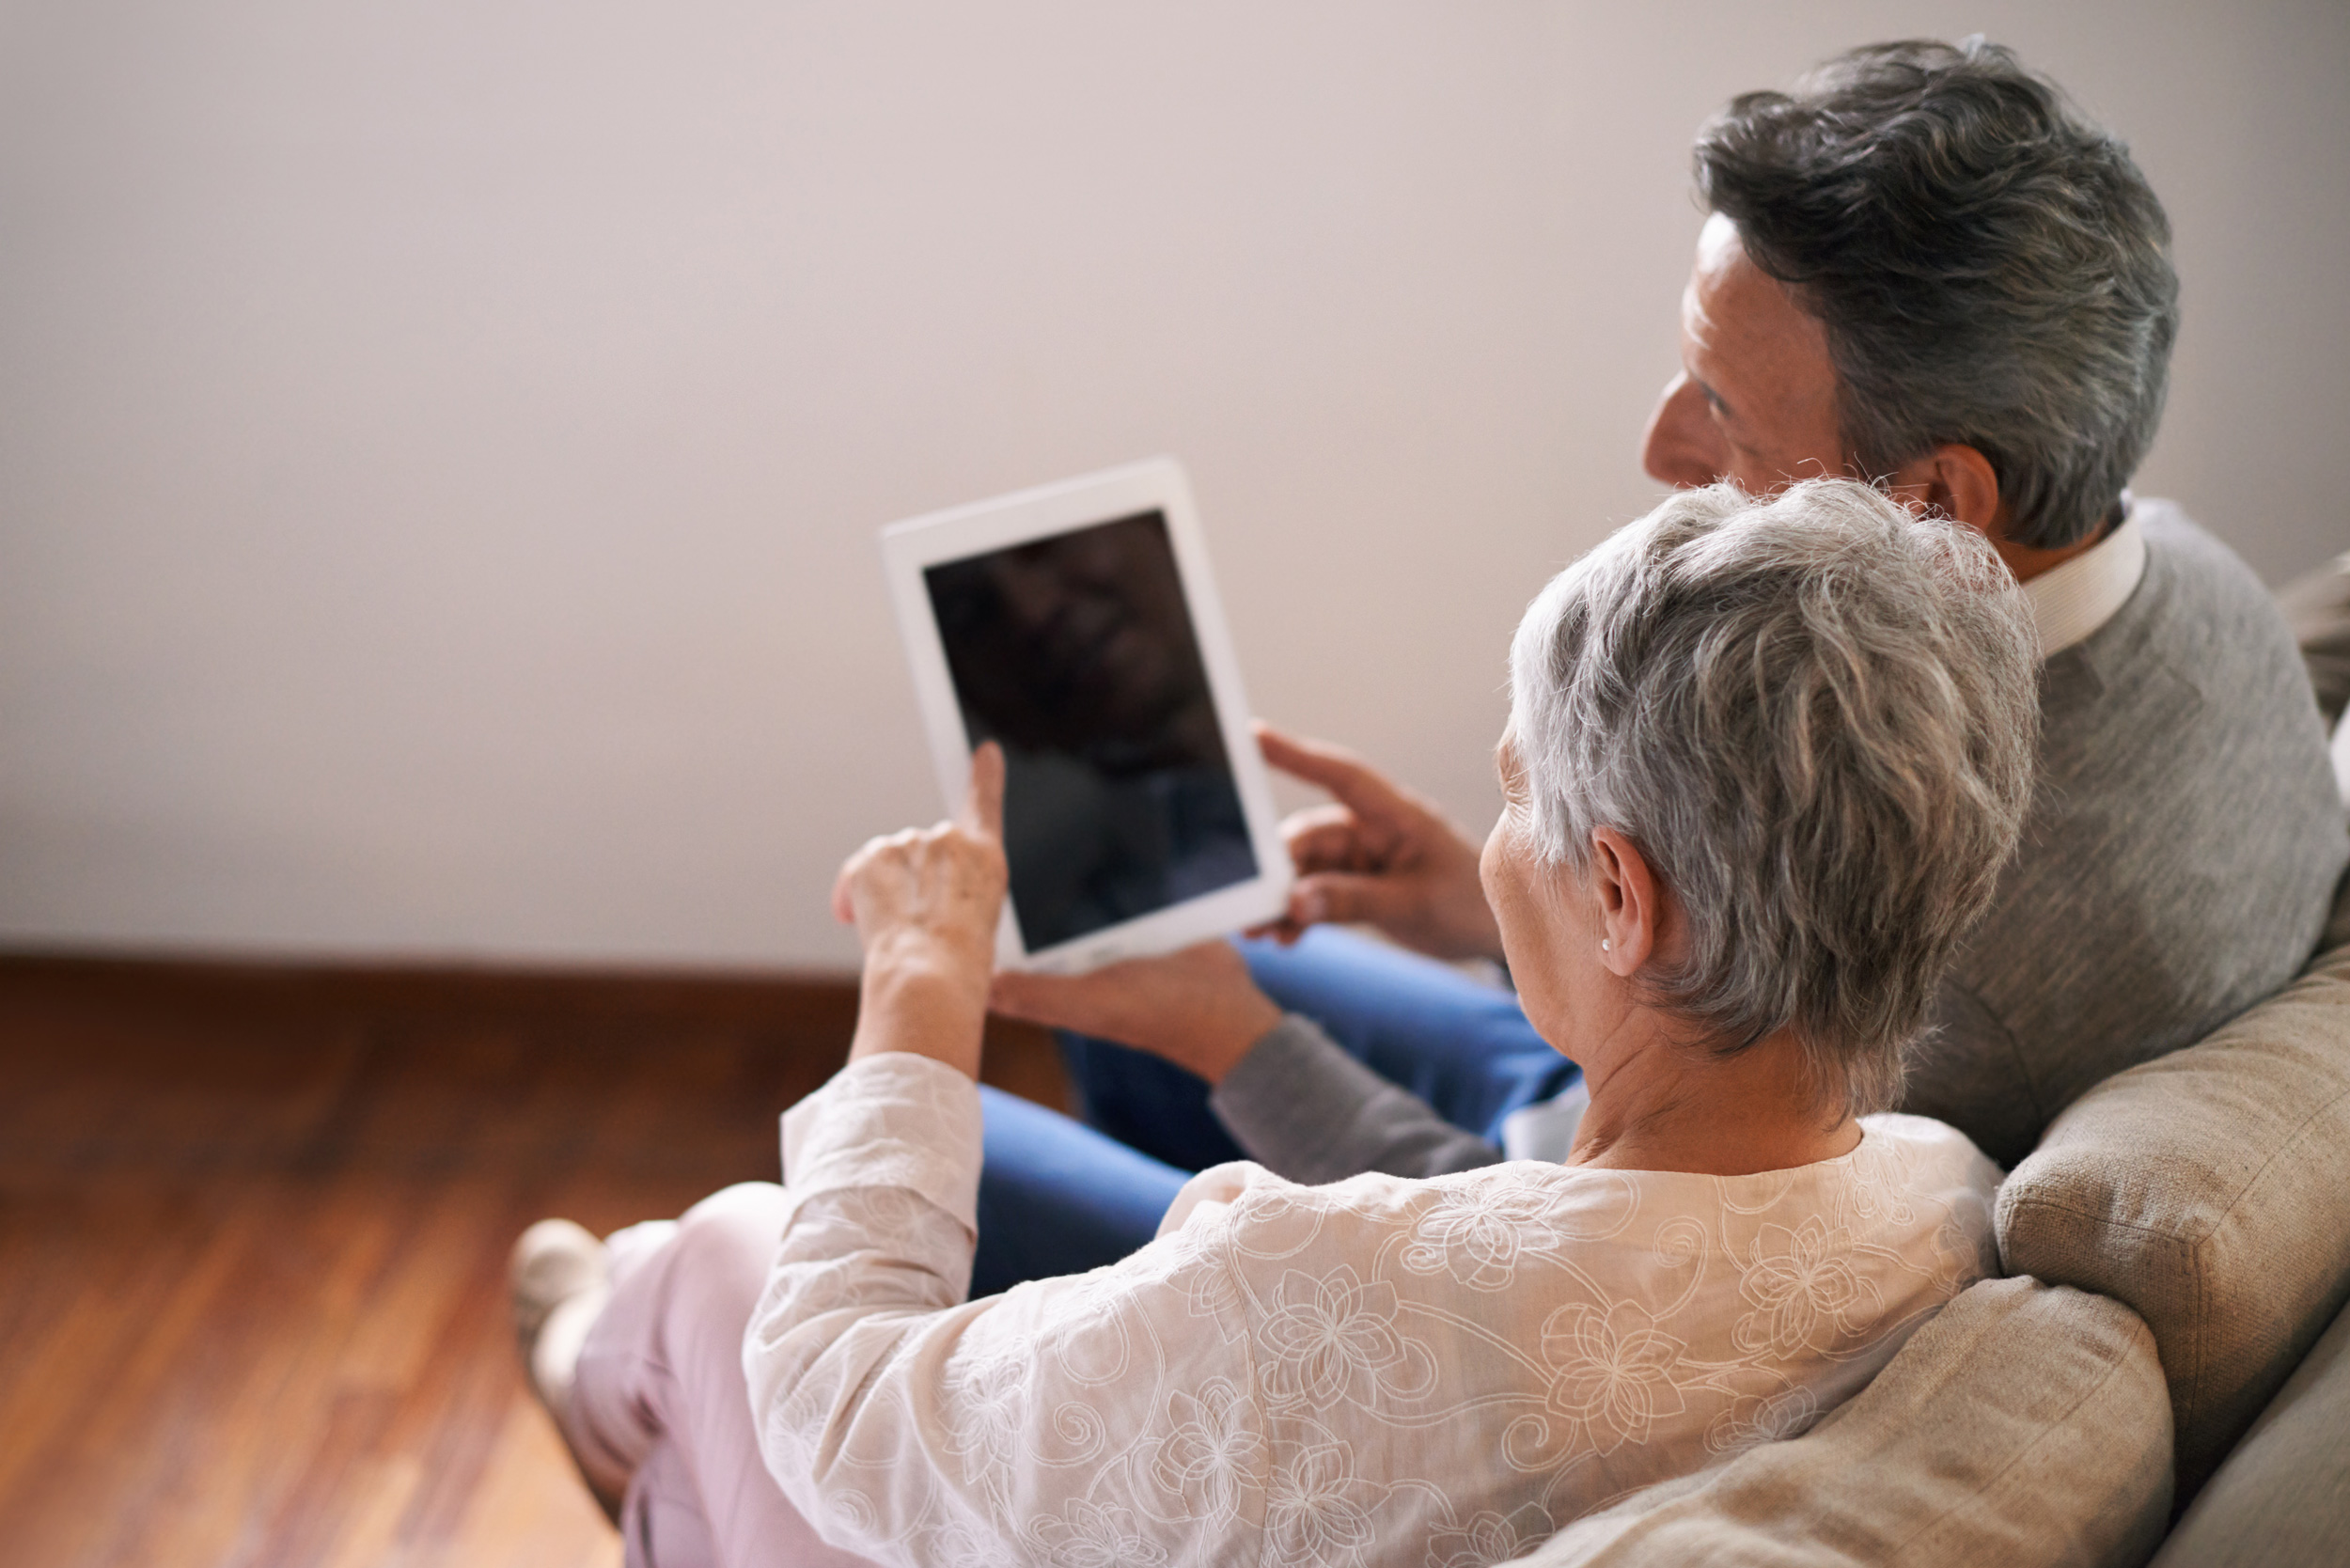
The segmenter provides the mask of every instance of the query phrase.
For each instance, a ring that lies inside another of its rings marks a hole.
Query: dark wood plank
[[[158,1562],[269,1568],[299,1564],[615,1564],[619,1551],[522,1383],[506,1321],[502,1270],[509,1241],[533,1217],[563,1212],[600,1231],[678,1211],[719,1185],[776,1175],[776,1115],[838,1066],[854,1019],[854,989],[845,979],[169,962],[0,954],[0,1512],[12,1560],[66,1568]],[[991,1027],[988,1078],[1055,1105],[1066,1093],[1049,1041],[1038,1031]]]

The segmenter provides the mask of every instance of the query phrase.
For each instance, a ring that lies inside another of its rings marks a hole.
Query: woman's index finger
[[[1006,762],[1001,746],[993,740],[984,743],[973,753],[969,789],[958,819],[962,825],[993,840],[1001,840]]]

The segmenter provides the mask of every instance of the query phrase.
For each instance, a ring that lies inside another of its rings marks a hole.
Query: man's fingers
[[[1294,869],[1301,874],[1324,870],[1358,870],[1367,869],[1369,850],[1354,814],[1342,807],[1332,806],[1296,813],[1283,823],[1283,837]]]
[[[1046,997],[1041,994],[1034,982],[1043,978],[1018,971],[1000,971],[993,978],[988,1003],[991,1011],[1026,1021],[1045,1022],[1037,1016]]]
[[[993,740],[984,743],[973,753],[969,790],[958,820],[964,827],[997,842],[1002,839],[1002,818],[1006,763],[1002,747]]]
[[[1356,818],[1348,808],[1336,802],[1324,802],[1292,812],[1279,824],[1285,839],[1293,839],[1301,836],[1337,826],[1351,832],[1356,825]]]
[[[1352,752],[1327,743],[1292,736],[1260,720],[1254,726],[1261,752],[1269,765],[1325,790],[1358,811],[1371,810],[1386,814],[1400,803],[1400,793],[1388,780]]]
[[[1098,1031],[1105,1001],[1114,992],[1115,980],[1106,994],[1100,970],[1078,976],[1054,976],[1016,970],[999,972],[991,982],[989,1010],[1011,1017],[1046,1026]]]
[[[1244,970],[1237,953],[1222,939],[1213,939],[1175,952],[1123,959],[1078,975],[1055,975],[1014,970],[998,973],[992,986],[990,1004],[995,1011],[1031,1021],[1123,1040],[1164,999],[1217,979],[1220,971]]]
[[[1381,923],[1399,910],[1408,895],[1391,878],[1341,872],[1324,872],[1302,878],[1292,886],[1287,917],[1300,927],[1322,923]]]

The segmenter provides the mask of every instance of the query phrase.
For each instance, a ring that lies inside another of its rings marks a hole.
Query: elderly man
[[[1910,1065],[1904,1108],[1951,1121],[2003,1165],[2019,1159],[2065,1104],[2110,1073],[2184,1045],[2280,985],[2311,950],[2349,851],[2311,687],[2280,613],[2249,571],[2175,507],[2125,490],[2158,425],[2178,313],[2166,215],[2124,149],[2003,49],[1978,40],[1871,45],[1830,61],[1792,93],[1745,94],[1700,133],[1694,163],[1709,216],[1683,302],[1682,365],[1648,427],[1644,466],[1677,487],[1730,478],[1757,492],[1813,475],[1856,475],[1981,529],[2028,592],[2041,638],[2044,739],[2035,814],[1991,909],[1937,996],[1935,1031]],[[1075,981],[1017,977],[997,990],[998,1008],[1107,1039],[1148,1040],[1156,1056],[1076,1038],[1068,1053],[1094,1133],[1010,1102],[992,1102],[978,1290],[1092,1265],[1146,1240],[1186,1171],[1242,1156],[1308,1182],[1371,1170],[1419,1176],[1565,1150],[1580,1090],[1506,993],[1321,924],[1361,921],[1431,958],[1498,957],[1493,917],[1477,891],[1475,846],[1434,807],[1340,750],[1266,732],[1267,757],[1337,797],[1291,824],[1300,880],[1281,944],[1250,944],[1250,969],[1287,1016],[1171,1018],[1165,992],[1116,968]]]

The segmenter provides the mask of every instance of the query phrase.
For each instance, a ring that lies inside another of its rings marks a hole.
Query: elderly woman
[[[969,1300],[983,1115],[975,1078],[1005,868],[995,836],[1001,760],[983,750],[959,821],[871,841],[841,871],[835,902],[864,942],[863,1004],[848,1066],[783,1119],[785,1185],[729,1188],[682,1221],[621,1231],[607,1248],[549,1221],[518,1247],[518,1307],[535,1377],[592,1483],[623,1515],[633,1561],[1488,1563],[1612,1497],[1805,1425],[1863,1386],[1928,1315],[1991,1265],[1987,1207],[1998,1174],[1962,1136],[1937,1122],[1885,1114],[1936,981],[2014,846],[2032,775],[2035,640],[2018,595],[1979,535],[1908,513],[1868,487],[1822,480],[1757,502],[1726,486],[1680,494],[1557,576],[1528,610],[1512,649],[1512,717],[1496,754],[1505,804],[1480,869],[1527,1017],[1586,1074],[1590,1099],[1565,1163],[1512,1162],[1426,1180],[1371,1174],[1308,1187],[1245,1162],[1204,1170],[1180,1189],[1152,1242],[1116,1264]],[[1068,982],[1007,986],[1003,1000],[1217,1069],[1284,1021],[1224,943]]]

